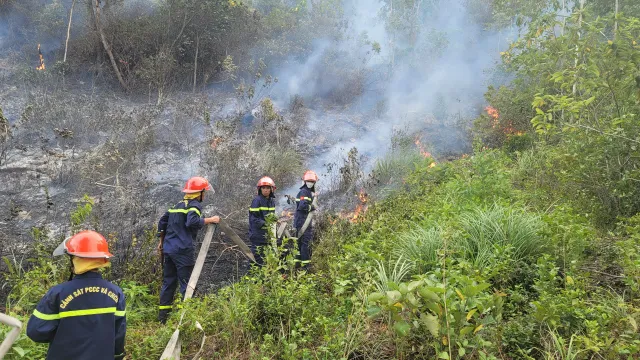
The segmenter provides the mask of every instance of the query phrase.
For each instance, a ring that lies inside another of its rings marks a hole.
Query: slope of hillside
[[[239,282],[188,303],[182,329],[185,359],[199,352],[203,334],[207,336],[200,354],[203,358],[250,359],[267,358],[297,359],[470,358],[539,358],[568,359],[579,353],[585,358],[617,359],[637,355],[640,337],[637,331],[638,310],[637,305],[638,217],[624,220],[617,232],[601,232],[590,223],[589,214],[577,211],[571,198],[556,198],[553,185],[538,182],[551,165],[536,155],[540,149],[531,149],[513,158],[500,151],[478,151],[475,155],[432,167],[430,158],[413,164],[414,170],[407,174],[401,187],[368,208],[355,223],[325,213],[314,253],[312,272],[296,271],[291,255],[280,262],[275,252],[270,255],[267,266],[248,275]],[[145,286],[122,280],[128,303],[128,352],[133,359],[157,359],[173,331],[178,315],[162,328],[155,321],[156,296]],[[46,350],[22,336],[10,358],[38,358]],[[40,294],[23,289],[11,310],[25,320],[29,309],[18,305],[36,300]],[[28,273],[25,279],[45,286],[46,269],[59,269],[44,260],[41,266]],[[204,333],[195,327],[196,320],[203,326]],[[33,282],[23,284],[33,290]]]

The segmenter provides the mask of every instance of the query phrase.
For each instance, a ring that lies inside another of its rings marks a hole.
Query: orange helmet
[[[318,177],[316,173],[315,172],[311,170],[307,170],[302,177],[303,181],[309,181],[316,182],[318,181]]]
[[[265,176],[266,177],[263,177],[258,181],[257,186],[259,188],[263,186],[271,186],[274,191],[276,188],[275,182],[269,177]]]
[[[114,256],[108,251],[108,245],[106,239],[100,234],[94,231],[82,231],[64,241],[53,251],[53,256],[59,256],[65,254],[71,255],[82,258],[110,258]]]
[[[187,193],[197,193],[206,190],[213,190],[209,183],[205,178],[201,177],[191,177],[186,183],[182,191],[182,192]]]

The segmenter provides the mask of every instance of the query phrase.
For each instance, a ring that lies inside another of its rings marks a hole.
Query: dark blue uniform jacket
[[[314,210],[314,206],[312,205],[313,199],[313,195],[312,190],[308,188],[306,184],[301,187],[299,192],[296,198],[297,206],[296,211],[294,217],[294,224],[295,228],[299,230],[304,224],[309,213]]]
[[[253,200],[249,212],[249,237],[252,244],[267,244],[267,231],[265,227],[267,215],[275,213],[275,197],[272,192],[271,196],[267,198],[261,195],[257,195]]]
[[[196,199],[190,200],[183,200],[167,211],[160,219],[158,225],[158,232],[165,232],[165,236],[163,246],[163,252],[171,254],[181,253],[187,250],[193,250],[198,231],[204,226],[204,220],[201,216],[202,207],[200,202]]]
[[[84,274],[77,275],[70,281],[57,285],[50,289],[38,304],[28,322],[26,333],[33,341],[50,344],[46,360],[111,360],[124,357],[125,337],[126,331],[125,300],[122,290],[117,286],[102,278],[98,272],[91,271]]]

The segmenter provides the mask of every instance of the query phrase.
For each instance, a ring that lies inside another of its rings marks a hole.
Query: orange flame
[[[430,153],[427,151],[425,149],[423,145],[420,140],[420,136],[416,136],[414,143],[417,146],[420,153],[424,158],[431,157],[432,157]]]
[[[424,158],[432,158],[432,155],[429,153],[431,152],[426,151],[423,145],[420,140],[420,136],[416,136],[414,143],[417,146],[420,153]],[[432,168],[436,166],[436,164],[435,162],[431,162],[429,165],[430,168]]]
[[[506,135],[513,135],[520,136],[524,134],[524,132],[515,129],[511,120],[506,121],[502,121],[507,125],[503,125],[502,132]],[[486,106],[485,110],[489,116],[493,119],[492,124],[492,128],[496,128],[500,126],[499,115],[498,110],[491,106]]]
[[[487,106],[486,108],[485,106],[485,110],[489,116],[493,119],[492,124],[493,129],[499,125],[499,114],[498,110],[491,106]]]
[[[361,189],[358,195],[358,197],[361,203],[366,203],[368,200],[368,194],[363,190],[365,189]]]
[[[346,218],[352,223],[357,223],[362,217],[362,215],[366,212],[368,208],[368,203],[367,205],[369,195],[362,188],[357,196],[360,202],[356,207],[353,213],[340,216]]]
[[[520,136],[524,135],[524,132],[522,131],[516,130],[514,126],[512,121],[507,121],[507,125],[503,128],[503,133],[506,135]]]
[[[43,56],[41,52],[41,46],[42,45],[38,44],[38,48],[39,60],[40,64],[37,68],[36,66],[36,70],[41,70],[39,71],[45,70],[45,65]]]
[[[357,222],[364,212],[366,212],[367,207],[366,204],[358,204],[354,212],[352,218],[351,216],[350,222],[355,223]]]
[[[499,115],[498,110],[491,106],[487,106],[486,108],[485,106],[485,110],[488,114],[490,116],[494,119],[498,119],[499,117]]]

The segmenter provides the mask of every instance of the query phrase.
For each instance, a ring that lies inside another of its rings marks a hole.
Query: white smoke
[[[350,24],[349,31],[356,35],[340,40],[318,39],[312,54],[302,61],[290,61],[276,72],[280,82],[274,93],[283,104],[290,96],[299,95],[309,99],[324,97],[343,86],[342,79],[329,79],[323,60],[334,51],[350,53],[351,66],[357,69],[363,62],[358,61],[371,49],[370,43],[376,42],[381,45],[380,53],[372,56],[364,65],[367,76],[367,88],[348,110],[340,110],[340,116],[330,111],[316,110],[312,114],[308,132],[328,137],[332,146],[328,149],[321,149],[306,164],[321,175],[320,184],[330,182],[321,176],[325,164],[339,162],[353,146],[370,161],[382,157],[389,148],[393,129],[403,129],[410,133],[422,133],[428,141],[438,140],[441,151],[458,151],[468,146],[452,124],[461,119],[471,120],[478,115],[484,102],[483,95],[491,81],[491,71],[499,61],[500,48],[508,46],[504,33],[484,30],[462,0],[444,0],[424,1],[420,28],[416,30],[415,47],[421,49],[417,59],[402,55],[410,45],[389,33],[381,16],[385,10],[381,0],[358,0],[345,3],[345,13]],[[434,139],[423,131],[437,125],[446,130],[439,132],[440,138]],[[371,116],[372,108],[384,103],[386,110],[379,118]],[[358,42],[363,38],[369,39],[369,44]],[[372,165],[371,161],[365,164],[365,171]],[[356,126],[348,120],[359,122]],[[288,192],[295,193],[293,186]]]

